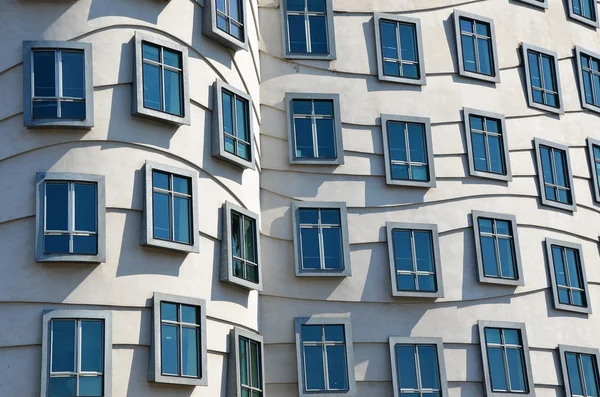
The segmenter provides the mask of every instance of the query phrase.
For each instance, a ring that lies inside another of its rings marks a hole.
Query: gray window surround
[[[422,36],[421,24],[419,19],[391,14],[376,12],[375,11],[373,20],[376,40],[376,49],[378,73],[378,80],[385,81],[424,86],[426,85],[426,75],[424,54]],[[420,78],[416,79],[384,75],[383,70],[383,55],[381,45],[380,20],[387,20],[395,22],[400,22],[415,25],[417,54],[419,65],[419,70]]]
[[[440,252],[438,229],[436,224],[413,223],[399,222],[386,222],[387,235],[391,284],[391,294],[395,297],[411,297],[434,298],[444,298],[444,292],[442,270]],[[394,257],[393,229],[402,229],[414,231],[417,230],[430,231],[432,238],[432,245],[436,284],[437,284],[437,291],[432,292],[418,291],[399,291],[397,287],[396,273]]]
[[[212,132],[212,156],[228,162],[243,169],[248,169],[255,170],[255,164],[254,138],[252,110],[252,100],[251,96],[222,81],[217,79],[213,86]],[[250,162],[244,159],[226,151],[224,145],[223,117],[222,94],[224,89],[243,99],[248,102],[248,120],[250,152]]]
[[[484,388],[486,393],[486,397],[535,397],[535,390],[528,342],[525,323],[496,321],[489,321],[479,320],[478,325],[480,344],[482,359],[484,379]],[[525,369],[524,376],[528,386],[529,391],[525,393],[521,392],[493,392],[491,386],[491,379],[487,351],[487,345],[485,337],[485,328],[491,328],[512,329],[519,330],[522,342],[522,346]]]
[[[560,115],[564,113],[564,104],[562,94],[560,75],[560,71],[558,63],[558,57],[556,52],[551,51],[525,43],[521,43],[521,50],[527,95],[527,98],[529,107],[548,112]],[[558,108],[538,103],[533,101],[533,96],[532,91],[529,60],[527,55],[529,50],[548,56],[553,58],[553,64],[556,75],[557,94],[559,102],[559,106]]]
[[[294,251],[295,259],[295,271],[297,277],[349,277],[352,275],[350,258],[349,237],[347,218],[347,208],[345,202],[304,202],[292,201],[291,211],[293,230]],[[300,251],[301,247],[299,228],[300,228],[298,219],[299,209],[310,208],[316,209],[320,208],[329,209],[338,209],[340,212],[340,219],[344,269],[340,271],[310,270],[301,270],[302,260]]]
[[[131,98],[132,100],[132,115],[158,120],[173,124],[178,126],[185,125],[191,125],[190,106],[190,99],[188,55],[188,48],[178,44],[173,41],[160,36],[144,32],[136,31],[134,40],[135,49],[134,54],[135,58],[134,69],[135,67]],[[181,53],[182,65],[182,89],[181,96],[183,116],[173,114],[144,107],[143,59],[142,58],[142,46],[143,42],[162,47]]]
[[[535,137],[534,142],[538,181],[539,192],[540,194],[541,204],[551,207],[574,212],[576,211],[576,199],[572,173],[568,146],[545,140]],[[540,146],[545,146],[557,149],[565,152],[567,165],[566,170],[568,177],[568,181],[570,189],[572,201],[571,205],[548,200],[546,198],[544,186],[545,186],[540,151]]]
[[[187,253],[199,253],[199,248],[198,183],[198,172],[194,170],[179,168],[146,160],[144,168],[145,183],[144,202],[144,209],[142,219],[140,245],[144,246],[160,248]],[[191,203],[192,207],[191,215],[192,217],[192,222],[190,222],[191,230],[192,244],[187,244],[174,241],[170,241],[154,238],[153,223],[153,195],[152,174],[153,170],[157,170],[191,179],[192,195]]]
[[[152,323],[153,324],[148,373],[148,381],[158,383],[200,386],[208,386],[207,346],[206,313],[206,301],[203,299],[179,296],[168,294],[154,292],[153,296]],[[177,376],[162,375],[161,346],[161,302],[165,302],[195,306],[199,307],[200,311],[200,340],[198,353],[200,364],[200,372],[201,376],[197,378]]]
[[[592,181],[592,187],[594,190],[594,198],[597,203],[600,203],[600,186],[598,182],[598,178],[599,176],[595,165],[594,146],[600,147],[600,141],[589,137],[587,139],[587,146],[589,161],[590,170]]]
[[[581,104],[582,108],[589,110],[596,113],[600,113],[600,106],[595,106],[586,102],[585,97],[585,90],[583,76],[583,70],[581,60],[581,55],[585,55],[590,57],[595,58],[600,62],[600,54],[590,51],[579,46],[575,46],[575,53],[577,72],[578,82]],[[600,103],[600,98],[597,98],[598,102]]]
[[[264,352],[264,348],[263,337],[257,333],[246,330],[239,327],[235,327],[230,330],[229,339],[229,346],[227,380],[227,396],[242,396],[240,363],[240,350],[239,339],[242,337],[258,343],[260,347],[259,353],[260,357],[260,365],[259,372],[261,375],[262,392],[261,396],[266,396],[265,387]]]
[[[289,40],[287,14],[287,0],[281,0],[280,6],[281,18],[282,55],[284,59],[307,59],[331,61],[336,59],[335,35],[333,3],[332,0],[325,0],[327,21],[327,27],[326,27],[328,36],[327,40],[328,42],[329,54],[297,53],[289,52],[288,42]]]
[[[515,215],[473,210],[471,214],[473,229],[478,275],[478,282],[485,283],[510,286],[524,286],[525,284],[519,241],[517,221]],[[518,276],[516,279],[500,278],[486,276],[484,270],[478,218],[486,218],[496,220],[508,221],[511,225],[512,237],[514,250],[516,271]]]
[[[550,238],[546,238],[544,243],[546,251],[547,267],[550,277],[553,299],[554,307],[556,310],[560,310],[586,314],[591,314],[592,310],[591,306],[592,302],[590,299],[589,290],[589,286],[586,274],[582,246],[579,244]],[[586,303],[586,307],[580,307],[572,305],[560,303],[558,294],[556,277],[552,252],[552,246],[557,246],[572,249],[578,252],[578,256],[580,267],[582,282],[585,294]]]
[[[35,258],[36,262],[68,262],[101,263],[106,261],[106,213],[105,190],[105,176],[103,175],[72,173],[70,172],[37,172],[36,177],[36,250]],[[48,254],[44,252],[45,198],[45,181],[89,182],[97,185],[97,255],[75,254]]]
[[[432,188],[436,186],[436,181],[433,148],[431,130],[431,123],[429,118],[393,115],[387,114],[381,114],[381,124],[383,139],[383,148],[385,165],[386,179],[386,184],[391,185]],[[387,125],[388,121],[397,122],[423,124],[425,128],[425,132],[427,156],[428,163],[429,181],[405,180],[392,179],[391,172],[388,134]]]
[[[338,165],[344,164],[344,157],[342,133],[341,108],[339,94],[305,93],[285,93],[285,101],[287,120],[288,143],[289,149],[289,164]],[[330,100],[333,102],[334,116],[335,142],[337,155],[335,159],[313,158],[297,158],[295,154],[295,141],[294,124],[293,120],[294,116],[292,102],[297,99],[316,100]]]
[[[431,337],[405,337],[389,336],[389,348],[391,361],[392,379],[394,393],[394,397],[402,397],[399,391],[399,383],[395,350],[395,345],[410,345],[414,346],[423,345],[434,345],[436,346],[440,388],[440,397],[448,397],[449,394],[445,363],[443,342],[443,338]]]
[[[469,167],[469,174],[472,176],[503,181],[508,182],[512,182],[512,175],[509,150],[508,143],[505,119],[505,115],[485,111],[468,108],[463,108],[463,112],[465,135]],[[506,174],[504,175],[490,172],[480,171],[475,169],[473,148],[472,145],[471,132],[470,115],[493,119],[500,121],[502,132],[503,156],[504,155],[505,168]]]
[[[50,355],[51,337],[49,330],[50,322],[55,319],[84,319],[103,320],[104,324],[104,339],[103,343],[104,351],[104,369],[103,373],[104,381],[103,385],[104,391],[103,397],[112,397],[112,312],[107,310],[76,310],[60,309],[58,310],[51,310],[43,312],[42,321],[42,351],[41,374],[41,397],[46,397],[48,392],[49,382]]]
[[[600,350],[595,348],[590,348],[575,346],[565,345],[559,344],[558,347],[564,386],[566,396],[571,397],[573,396],[570,385],[568,371],[565,357],[566,353],[573,353],[578,354],[589,355],[594,356],[596,361],[596,365],[600,365]],[[600,378],[599,374],[596,371],[596,379]]]
[[[234,204],[226,200],[222,207],[222,218],[223,216],[220,262],[220,281],[226,282],[252,290],[263,291],[261,255],[260,235],[259,226],[259,216],[255,213]],[[234,275],[233,266],[233,254],[231,236],[231,216],[232,210],[254,220],[255,222],[255,231],[256,241],[255,246],[257,263],[258,283],[243,279]]]
[[[516,0],[522,3],[528,4],[533,6],[545,9],[549,8],[548,7],[548,0]]]
[[[489,18],[454,9],[453,16],[455,31],[458,67],[459,71],[459,75],[493,83],[500,83],[500,79],[499,60],[497,52],[497,47],[495,35],[494,19]],[[466,70],[464,66],[462,42],[461,36],[460,19],[461,17],[485,23],[490,26],[490,42],[492,49],[492,58],[494,75],[491,76]]]
[[[205,6],[203,12],[203,21],[202,26],[204,35],[224,46],[233,49],[234,51],[241,50],[248,51],[248,36],[247,32],[248,28],[247,19],[247,13],[250,12],[249,7],[245,0],[242,0],[242,21],[241,21],[243,28],[243,40],[240,40],[232,35],[222,30],[217,27],[217,13],[216,0],[207,0],[208,2]]]
[[[295,337],[297,365],[298,393],[299,397],[357,397],[357,392],[355,376],[355,365],[352,333],[351,320],[349,315],[343,316],[337,314],[333,315],[322,314],[309,317],[296,317],[294,322],[295,328]],[[302,337],[301,330],[303,325],[344,325],[344,330],[347,367],[348,391],[337,391],[309,392],[305,391],[304,365],[302,345]]]
[[[23,112],[24,126],[28,128],[76,128],[91,129],[94,125],[94,98],[93,75],[92,43],[61,41],[23,41]],[[83,51],[84,55],[85,79],[85,106],[86,118],[82,120],[64,119],[34,119],[32,109],[33,83],[33,49],[53,49],[78,50]]]
[[[600,21],[598,17],[597,0],[591,0],[592,4],[594,8],[593,10],[595,18],[594,20],[586,18],[582,16],[576,14],[573,9],[573,1],[580,1],[578,0],[569,0],[567,5],[569,18],[594,28],[595,29],[600,27]]]

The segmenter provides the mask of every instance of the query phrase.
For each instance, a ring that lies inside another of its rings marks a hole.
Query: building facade
[[[595,222],[599,204],[600,136],[595,132],[600,111],[600,65],[597,6],[593,0],[386,1],[378,0],[108,0],[46,1],[0,0],[0,159],[0,270],[0,396],[246,396],[353,397],[598,396],[600,340],[595,332],[600,260]]]

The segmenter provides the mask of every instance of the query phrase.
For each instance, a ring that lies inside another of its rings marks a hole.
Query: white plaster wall
[[[211,156],[212,83],[218,78],[251,95],[254,101],[253,116],[255,132],[259,130],[260,116],[259,96],[258,12],[256,0],[248,0],[249,51],[232,52],[202,35],[202,0],[74,0],[58,1],[36,0],[0,0],[0,187],[0,370],[0,396],[38,397],[40,390],[42,311],[55,308],[112,310],[113,316],[113,397],[172,396],[176,397],[225,396],[229,330],[235,325],[258,331],[258,294],[218,282],[221,233],[221,205],[226,199],[259,214],[259,171],[242,171]],[[106,262],[98,265],[82,264],[41,264],[34,261],[35,239],[35,173],[41,171],[90,173],[106,175],[107,235]],[[23,127],[23,93],[22,44],[23,40],[64,40],[88,42],[93,44],[95,128],[88,130],[29,130]],[[208,387],[163,386],[147,382],[151,324],[151,299],[154,291],[207,299]],[[200,254],[182,255],[140,247],[139,242],[144,190],[142,169],[145,159],[199,171],[199,180]],[[191,125],[179,127],[131,116],[130,99],[133,74],[133,37],[136,30],[168,38],[188,47],[191,108]],[[261,154],[257,136],[254,142],[256,153]]]
[[[558,343],[600,348],[598,317],[554,311],[543,244],[546,237],[582,243],[593,311],[600,311],[600,256],[598,250],[600,212],[593,198],[585,145],[587,137],[600,137],[598,115],[581,110],[572,49],[575,44],[593,50],[600,47],[600,36],[593,30],[568,19],[562,0],[549,0],[549,10],[538,10],[511,0],[468,1],[454,0],[334,0],[337,61],[282,60],[279,0],[259,0],[261,40],[261,145],[265,153],[261,177],[262,240],[265,286],[260,302],[261,324],[265,339],[267,392],[278,397],[297,396],[297,381],[293,318],[325,313],[347,313],[351,314],[359,396],[393,396],[388,336],[443,337],[450,397],[479,397],[483,395],[482,366],[476,325],[478,320],[526,322],[537,397],[564,396],[557,347]],[[292,200],[347,202],[352,276],[343,279],[295,278],[290,204]],[[286,92],[340,93],[345,164],[337,167],[289,165],[284,96]],[[439,228],[445,297],[437,300],[391,297],[385,221],[435,223]],[[380,120],[381,113],[431,118],[437,187],[432,189],[386,186]],[[525,285],[517,288],[478,284],[474,243],[470,217],[472,209],[513,214],[517,218],[524,271]],[[427,86],[419,87],[378,81],[372,12],[390,12],[421,19]],[[507,183],[469,177],[461,110],[466,107],[505,114],[513,182]],[[495,85],[458,76],[452,10],[457,9],[495,19],[501,82]],[[572,214],[540,206],[532,140],[534,136],[569,145],[578,210]],[[557,52],[566,113],[559,117],[527,107],[519,51],[521,41]]]

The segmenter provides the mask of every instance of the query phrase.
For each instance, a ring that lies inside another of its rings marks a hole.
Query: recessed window
[[[436,297],[443,297],[443,291],[437,226],[432,224],[422,224],[387,222],[387,229],[389,250],[392,272],[392,296]]]
[[[242,329],[235,326],[230,332],[230,339],[231,353],[228,360],[234,360],[234,363],[230,362],[230,367],[235,371],[228,371],[229,382],[235,384],[235,388],[237,392],[236,396],[251,397],[263,397],[265,386],[264,378],[263,349],[263,338],[259,335]]]
[[[568,150],[567,146],[535,138],[535,142],[537,161],[538,179],[541,192],[542,204],[567,210],[574,211],[576,206],[575,202],[574,193],[572,189],[573,183]]]
[[[581,245],[552,239],[546,239],[546,250],[554,297],[554,305],[556,309],[572,311],[583,313],[591,313],[591,305],[582,254],[582,250]]]
[[[150,380],[154,382],[205,386],[207,382],[206,347],[206,325],[205,300],[155,293],[153,298],[154,304],[154,327],[153,354],[151,358],[154,370],[150,372]]]
[[[564,110],[560,88],[560,82],[558,70],[557,54],[553,52],[523,43],[522,47],[529,105],[534,108],[555,113],[562,114]]]
[[[435,176],[431,138],[430,122],[428,118],[421,118],[402,116],[381,115],[381,120],[383,133],[384,153],[387,184],[426,187],[435,187]]]
[[[566,396],[571,397],[591,397],[599,395],[600,383],[598,368],[598,361],[600,358],[600,351],[597,349],[572,346],[559,345],[559,350],[565,389]]]
[[[579,83],[581,103],[583,108],[596,112],[600,112],[600,55],[577,46],[575,48],[579,79]]]
[[[455,10],[454,13],[454,21],[456,33],[459,67],[459,73],[464,76],[475,78],[491,82],[500,82],[499,70],[497,60],[494,24],[492,19],[470,14]]]
[[[207,36],[225,46],[237,50],[248,50],[247,33],[247,21],[245,4],[245,0],[208,0],[204,10],[203,33]]]
[[[597,9],[595,0],[568,0],[569,8],[569,14],[570,18],[591,26],[595,28],[599,26],[598,24]]]
[[[89,128],[93,127],[93,86],[91,54],[92,50],[92,45],[88,43],[64,42],[39,42],[25,41],[23,45],[24,63],[24,123],[26,127],[76,127]]]
[[[424,85],[426,80],[422,47],[420,21],[414,18],[402,17],[390,14],[375,13],[375,29],[377,45],[379,79],[411,84]]]
[[[600,141],[592,138],[587,138],[588,155],[589,157],[591,172],[592,181],[592,185],[594,192],[594,197],[596,202],[600,202]]]
[[[284,31],[283,53],[285,58],[309,58],[331,60],[335,59],[335,47],[333,17],[333,9],[331,0],[282,0],[281,6]]]

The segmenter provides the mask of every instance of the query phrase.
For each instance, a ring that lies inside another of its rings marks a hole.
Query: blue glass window
[[[224,141],[224,145],[225,151],[250,162],[251,161],[252,151],[251,146],[249,108],[249,104],[247,100],[223,88],[221,97],[222,103],[222,109]]]
[[[596,0],[572,0],[571,2],[572,6],[572,10],[574,14],[589,20],[595,22],[597,18],[596,15]]]
[[[348,373],[346,353],[346,345],[344,325],[303,325],[301,329],[302,349],[304,368],[304,383],[306,392],[327,391],[343,391],[348,390]]]
[[[244,27],[243,22],[244,8],[244,4],[243,0],[216,0],[216,17],[217,27],[221,30],[241,41],[244,41]]]
[[[231,239],[233,258],[233,272],[235,276],[255,283],[259,282],[258,272],[256,234],[256,221],[249,217],[235,211],[231,211]]]
[[[587,307],[588,303],[586,297],[586,287],[582,274],[582,268],[579,250],[552,244],[551,248],[552,256],[552,260],[556,283],[556,290],[555,292],[558,296],[558,301],[562,304],[580,307]]]
[[[154,238],[186,244],[193,245],[194,237],[192,230],[193,222],[191,183],[190,178],[155,170],[152,173],[153,199],[153,230]]]
[[[202,370],[200,356],[201,341],[200,318],[200,307],[196,306],[161,301],[160,306],[160,310],[161,328],[160,332],[161,344],[161,369],[163,375],[172,376],[178,376],[200,378]]]
[[[315,158],[316,159],[333,159],[337,158],[336,147],[334,105],[332,100],[293,99],[292,103],[294,140],[295,150],[295,157],[301,159]]]
[[[519,279],[515,253],[514,238],[511,222],[506,220],[483,218],[481,217],[477,219],[478,225],[484,276],[489,277],[515,280]]]
[[[48,397],[81,396],[104,396],[104,321],[89,319],[53,319],[50,323],[50,354],[48,392]]]
[[[387,128],[389,151],[391,166],[391,179],[402,180],[429,181],[430,177],[425,129],[425,125],[418,123],[409,123],[393,121],[387,121]]]
[[[567,204],[572,204],[572,198],[570,182],[568,171],[568,165],[565,151],[552,147],[540,145],[540,152],[542,169],[544,186],[542,188],[545,196],[547,200]]]
[[[396,274],[396,286],[399,291],[411,291],[434,292],[438,290],[436,279],[436,271],[433,246],[433,237],[431,231],[425,230],[393,229],[392,233],[394,257],[394,261]]]
[[[297,215],[299,224],[301,269],[303,270],[340,271],[344,269],[343,242],[342,229],[339,209],[333,209],[325,208],[321,209],[313,208],[300,208]]]
[[[420,62],[417,43],[417,32],[415,24],[381,19],[379,25],[381,41],[381,49],[384,75],[414,79],[419,80],[421,76],[419,64]]]
[[[33,66],[32,83],[33,94],[32,101],[32,114],[34,119],[65,119],[82,120],[86,119],[86,97],[85,58],[84,51],[78,50],[42,49],[34,49],[32,56]]]
[[[475,115],[469,115],[469,120],[473,158],[473,165],[475,170],[485,172],[502,175],[506,175],[505,152],[502,127],[501,120]]]
[[[521,333],[520,329],[497,328],[485,327],[485,340],[492,392],[526,393],[529,391],[529,387],[526,372],[526,366]]]
[[[580,58],[582,73],[585,102],[593,106],[600,107],[600,60],[587,54],[581,53]]]
[[[263,397],[262,365],[261,348],[259,342],[240,336],[239,341],[239,351],[241,392],[243,397]]]
[[[329,54],[330,50],[329,47],[327,13],[325,0],[288,0],[287,3],[286,15],[287,21],[288,52],[295,54],[316,54],[320,55]]]
[[[561,106],[559,97],[558,88],[557,72],[555,68],[555,57],[528,49],[526,55],[528,58],[529,71],[525,71],[530,75],[530,88],[533,101],[537,103],[551,107],[558,108]]]
[[[395,344],[395,357],[399,391],[400,397],[442,397],[442,392],[440,386],[440,379],[438,357],[437,346],[424,344]]]
[[[570,352],[565,352],[564,360],[566,364],[570,393],[568,397],[599,397],[599,392],[598,364],[595,355],[589,354]]]
[[[97,184],[86,182],[58,181],[46,181],[44,185],[45,191],[44,197],[45,201],[44,250],[45,254],[77,254],[96,255],[98,251],[98,209]]]
[[[183,74],[182,55],[180,52],[171,50],[167,48],[143,42],[142,47],[143,71],[143,96],[144,107],[155,110],[179,116],[183,116]]]
[[[462,53],[464,69],[470,72],[477,73],[489,76],[494,76],[495,72],[495,68],[493,54],[491,31],[491,27],[489,23],[464,17],[459,18]]]
[[[597,181],[596,184],[596,188],[600,188],[600,147],[596,145],[592,145],[593,153],[592,167],[594,167],[596,171],[596,173],[595,171]]]

